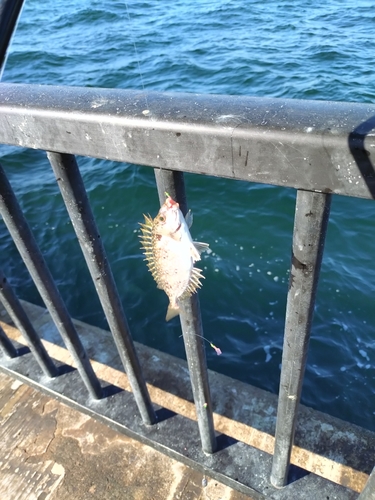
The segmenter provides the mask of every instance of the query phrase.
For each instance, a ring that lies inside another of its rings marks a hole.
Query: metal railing
[[[161,204],[166,191],[179,202],[183,212],[188,211],[182,172],[189,172],[295,188],[297,192],[291,263],[291,281],[288,294],[275,443],[270,480],[275,489],[286,486],[308,348],[311,324],[332,194],[371,198],[375,197],[375,172],[371,159],[375,144],[375,106],[360,104],[184,94],[12,84],[0,84],[0,143],[46,151],[94,283],[125,370],[129,378],[134,398],[143,422],[148,425],[157,423],[160,412],[151,402],[117,290],[74,155],[87,156],[154,167]],[[114,408],[92,403],[110,396],[96,376],[70,317],[3,170],[0,167],[0,213],[77,367],[85,387],[76,377],[73,391],[64,371],[51,360],[4,276],[0,273],[0,299],[25,338],[45,377],[54,380],[43,384],[40,375],[28,367],[15,366],[21,376],[40,386],[105,421],[110,418],[115,426],[164,450],[167,446],[178,459],[189,461],[181,449],[142,429],[137,422],[123,422],[134,408],[127,395],[120,396]],[[220,449],[215,434],[198,298],[196,294],[183,302],[180,318],[197,415],[202,450],[209,455]],[[0,328],[0,345],[8,357],[15,359],[20,354]],[[265,488],[253,484],[241,489],[257,498],[266,498]],[[366,500],[373,496],[374,471],[360,498]],[[235,487],[239,486],[232,476],[217,472],[217,477]],[[0,46],[1,63],[5,56]]]
[[[151,425],[156,420],[133,345],[129,329],[73,153],[154,167],[161,203],[165,191],[178,200],[185,213],[187,208],[183,171],[293,187],[297,189],[291,269],[293,279],[288,294],[278,412],[271,482],[278,489],[286,484],[308,347],[312,317],[332,193],[373,198],[374,172],[371,162],[371,152],[375,145],[375,137],[370,132],[375,114],[375,106],[355,104],[160,93],[145,93],[135,91],[1,84],[0,89],[0,143],[45,150],[48,156],[126,371],[130,379],[137,406],[144,422]],[[101,398],[102,390],[50,274],[2,168],[0,174],[0,213],[64,340],[92,397]],[[181,322],[195,401],[202,447],[205,452],[212,453],[217,449],[204,349],[200,336],[202,328],[197,294],[183,302]],[[53,375],[54,366],[28,326],[21,329],[29,333],[28,341],[39,352],[38,360],[46,373]],[[18,306],[10,305],[9,285],[1,287],[1,299],[18,324],[25,325]],[[2,333],[0,338],[5,351],[12,356],[16,355]],[[360,498],[369,498],[365,491]]]

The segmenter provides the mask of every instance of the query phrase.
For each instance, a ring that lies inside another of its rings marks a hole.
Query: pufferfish
[[[145,222],[140,224],[142,233],[141,240],[148,267],[159,288],[165,291],[169,299],[169,304],[166,317],[166,322],[180,313],[179,305],[181,300],[195,293],[201,286],[201,280],[203,276],[200,269],[194,267],[195,262],[201,260],[200,254],[209,248],[209,244],[193,241],[189,229],[192,223],[192,215],[189,211],[185,219],[178,205],[166,192],[167,198],[154,219],[144,214]]]

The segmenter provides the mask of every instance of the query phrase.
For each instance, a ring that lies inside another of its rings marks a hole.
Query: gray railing
[[[332,193],[373,198],[374,170],[370,159],[375,142],[371,129],[375,114],[375,106],[356,104],[161,93],[145,93],[133,91],[3,84],[0,88],[0,143],[40,149],[46,151],[79,241],[126,371],[130,379],[137,406],[144,422],[150,424],[156,420],[133,345],[128,326],[74,156],[76,154],[146,165],[154,168],[161,202],[166,191],[180,202],[183,211],[187,210],[183,178],[185,171],[297,188],[291,271],[293,279],[288,293],[278,411],[271,482],[277,489],[286,485],[309,340],[311,323]],[[0,212],[66,344],[91,395],[100,399],[102,391],[73,325],[3,170],[0,172]],[[212,453],[217,449],[204,349],[200,336],[201,324],[198,299],[195,295],[183,303],[181,321],[197,414],[202,447],[205,452]],[[38,360],[46,374],[54,375],[53,364],[28,328],[24,328],[39,354]],[[7,298],[10,294],[8,285],[2,287],[1,300],[18,323],[23,324],[20,314]],[[0,338],[5,351],[11,356],[15,355],[3,333]],[[360,498],[370,498],[365,489]]]
[[[375,147],[375,106],[345,103],[163,93],[29,85],[0,84],[0,143],[46,151],[98,294],[120,356],[129,379],[137,408],[144,423],[150,425],[158,421],[161,413],[151,402],[132,340],[128,325],[74,155],[81,155],[154,167],[161,203],[166,191],[179,202],[183,211],[187,211],[183,171],[295,188],[297,192],[291,271],[293,278],[288,292],[283,354],[273,462],[269,480],[275,489],[244,479],[240,484],[235,478],[239,471],[223,473],[218,463],[212,475],[256,498],[263,498],[286,486],[309,341],[311,324],[332,194],[371,198],[375,197],[375,173],[371,157]],[[110,405],[97,403],[111,395],[97,378],[70,317],[4,172],[0,166],[0,213],[68,349],[72,355],[82,380],[58,367],[49,356],[5,277],[0,272],[0,299],[14,322],[23,334],[42,372],[37,371],[32,361],[16,363],[20,353],[0,328],[0,344],[6,356],[13,359],[11,371],[39,387],[130,434],[188,463],[197,459],[189,459],[180,444],[164,436],[160,417],[157,431],[145,429],[132,419],[134,405],[127,394],[118,394]],[[181,322],[197,415],[202,451],[215,455],[216,450],[223,452],[216,439],[204,347],[201,337],[202,327],[198,298],[196,294],[182,304]],[[0,40],[0,67],[22,2],[3,1],[0,6],[9,5],[0,12],[0,26],[4,27]],[[366,500],[374,497],[374,471],[359,498]],[[203,470],[211,469],[212,462],[201,460]],[[245,451],[243,462],[232,456],[233,463],[247,463]]]

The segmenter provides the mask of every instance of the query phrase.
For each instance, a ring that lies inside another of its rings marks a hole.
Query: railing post
[[[375,496],[375,467],[374,467],[369,477],[363,490],[360,494],[357,500],[374,500]]]
[[[74,229],[101,303],[120,356],[126,372],[143,421],[147,424],[152,424],[157,420],[150,398],[130,333],[127,321],[107,257],[104,248],[91,208],[76,160],[73,155],[48,152],[47,155],[53,170]]]
[[[13,322],[18,328],[25,339],[30,349],[44,373],[49,377],[56,377],[58,373],[57,369],[42,343],[34,328],[12,288],[0,268],[0,299]]]
[[[5,63],[6,53],[20,13],[23,5],[23,0],[0,0],[0,80]]]
[[[207,453],[212,453],[216,451],[217,445],[214,428],[212,404],[208,376],[205,350],[203,340],[203,330],[201,318],[198,294],[196,293],[182,302],[180,308],[180,319],[193,393],[197,416],[198,424],[202,446],[202,450]],[[180,209],[185,216],[187,212],[187,205],[183,173],[174,171],[155,169],[155,173],[160,201],[161,206],[165,201],[165,191],[180,204]]]
[[[306,362],[317,285],[319,276],[330,209],[331,195],[298,190],[297,195],[293,239],[291,271],[287,303],[281,376],[277,417],[274,455],[271,476],[271,482],[277,489],[286,485],[298,411]]]
[[[0,166],[0,213],[25,264],[53,320],[65,343],[87,388],[94,399],[99,399],[102,395],[101,385],[93,370],[86,352],[81,342],[68,312],[35,239],[24,216],[9,182],[1,165]]]

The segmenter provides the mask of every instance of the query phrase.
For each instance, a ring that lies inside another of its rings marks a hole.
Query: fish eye
[[[160,215],[159,217],[159,221],[161,222],[165,222],[166,219],[164,215]]]

